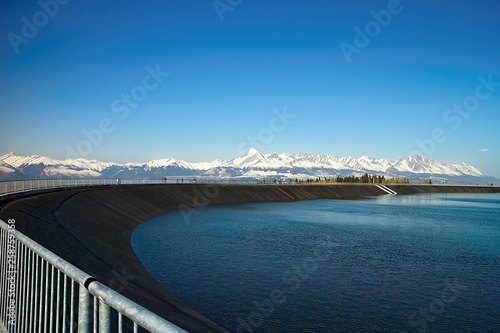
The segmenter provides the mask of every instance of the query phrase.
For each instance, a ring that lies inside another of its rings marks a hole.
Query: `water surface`
[[[359,200],[320,200],[286,203],[256,203],[205,207],[188,213],[177,211],[166,213],[139,226],[132,235],[132,247],[148,271],[167,290],[185,303],[232,332],[495,332],[500,325],[500,194],[433,194],[405,196],[384,196]]]

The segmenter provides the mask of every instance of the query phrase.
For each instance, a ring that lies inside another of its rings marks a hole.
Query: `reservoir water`
[[[254,203],[205,207],[188,212],[174,211],[158,216],[136,228],[131,240],[134,251],[150,274],[167,290],[183,302],[228,330],[234,332],[498,332],[500,327],[500,194],[433,194],[404,196],[383,196],[358,200],[320,200],[285,203]]]

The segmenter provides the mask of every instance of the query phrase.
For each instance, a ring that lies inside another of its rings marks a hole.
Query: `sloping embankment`
[[[196,185],[152,185],[136,186],[113,186],[75,189],[28,196],[5,203],[0,202],[0,216],[1,220],[15,219],[17,229],[102,282],[140,304],[190,332],[224,331],[214,323],[182,304],[150,277],[134,254],[130,242],[130,236],[137,225],[161,213],[181,208],[186,210],[186,216],[193,212],[189,207],[219,204],[250,202],[269,202],[317,199],[352,199],[366,196],[386,194],[374,185],[227,185],[222,186]],[[483,193],[500,192],[500,188],[493,187],[441,186],[421,186],[401,185],[389,187],[401,194],[452,192]]]

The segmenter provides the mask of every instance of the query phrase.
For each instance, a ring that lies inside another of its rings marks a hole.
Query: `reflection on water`
[[[364,199],[376,201],[378,203],[390,204],[427,205],[433,205],[444,206],[448,205],[470,207],[468,206],[491,208],[499,208],[500,202],[497,194],[467,194],[445,193],[441,193],[437,194],[402,195],[395,196],[387,195],[377,197],[369,197]]]
[[[138,227],[132,237],[133,248],[150,273],[168,290],[184,302],[226,328],[237,332],[494,332],[500,325],[500,267],[500,195],[433,194],[408,196],[390,195],[354,201],[319,200],[289,203],[260,203],[211,207],[190,216],[190,224],[186,224],[180,212],[169,212]]]

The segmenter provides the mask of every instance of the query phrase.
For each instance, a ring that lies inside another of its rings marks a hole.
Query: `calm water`
[[[181,212],[171,212],[157,217],[138,227],[132,235],[132,247],[147,269],[166,289],[188,305],[232,332],[498,332],[500,327],[500,194],[479,195],[440,194],[436,195],[386,196],[355,201],[323,200],[288,203],[259,203],[206,207],[189,214],[189,224]]]

